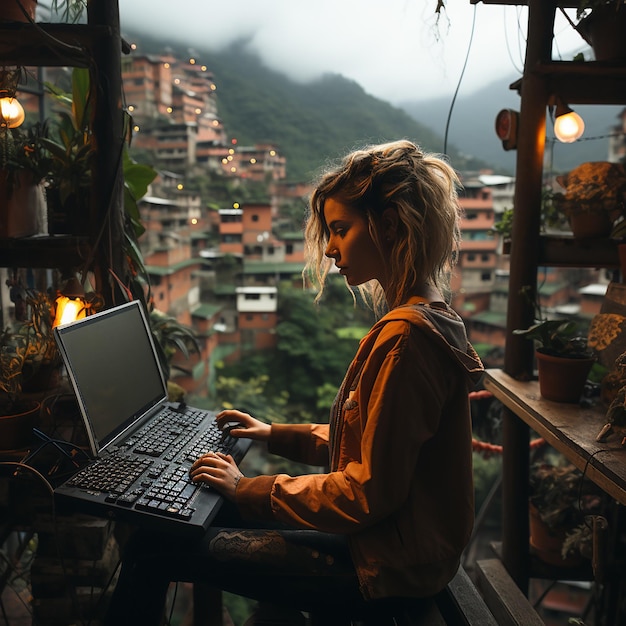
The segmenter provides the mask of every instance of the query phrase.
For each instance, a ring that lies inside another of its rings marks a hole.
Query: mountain
[[[494,122],[498,111],[504,108],[519,109],[519,95],[509,87],[519,76],[506,77],[470,94],[460,92],[454,103],[445,98],[403,103],[396,106],[368,94],[355,82],[335,74],[328,74],[314,82],[299,83],[265,66],[258,57],[246,51],[245,41],[240,41],[219,52],[194,47],[198,57],[213,72],[218,90],[218,111],[229,136],[237,138],[239,145],[269,142],[277,146],[286,157],[288,178],[293,181],[310,181],[327,163],[366,143],[375,143],[402,138],[411,139],[430,152],[446,153],[456,170],[493,169],[495,173],[514,175],[516,152],[504,150],[494,131]],[[552,142],[553,171],[567,171],[582,162],[607,159],[607,136],[623,107],[575,106],[587,124],[584,140],[568,145]],[[130,37],[144,53],[160,54],[167,49],[180,59],[188,56],[188,45],[152,39],[148,34],[134,33]]]
[[[334,74],[328,74],[316,81],[304,84],[295,82],[284,75],[265,67],[258,57],[246,51],[242,42],[219,52],[194,48],[196,54],[214,75],[217,87],[218,112],[230,137],[236,137],[239,145],[270,142],[276,145],[287,158],[287,171],[289,180],[310,181],[328,161],[341,157],[347,152],[366,143],[375,143],[407,137],[420,144],[425,150],[440,152],[443,145],[443,139],[425,123],[419,122],[402,109],[368,94],[355,82]],[[188,49],[185,45],[154,40],[147,35],[134,33],[131,38],[144,54],[160,54],[167,49],[180,59],[188,58]],[[481,160],[465,156],[452,144],[447,152],[453,166],[460,170],[484,168],[490,166]]]
[[[462,153],[491,164],[500,172],[514,173],[516,151],[505,151],[495,133],[495,117],[501,109],[508,108],[519,111],[520,99],[517,92],[508,88],[520,76],[511,76],[500,79],[481,89],[470,94],[459,94],[450,114],[451,99],[437,99],[415,102],[402,102],[399,106],[421,123],[440,132],[444,131],[449,116],[449,139]],[[546,144],[546,153],[552,145],[552,170],[557,171],[568,171],[582,162],[608,159],[608,135],[617,123],[617,116],[624,106],[611,106],[573,105],[574,110],[585,120],[585,132],[581,140],[573,144],[562,144],[554,139],[551,120],[547,124],[547,133],[550,139]]]

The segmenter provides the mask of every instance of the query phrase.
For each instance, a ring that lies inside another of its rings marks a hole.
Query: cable
[[[0,461],[0,466],[10,466],[18,468],[14,474],[14,476],[17,476],[20,468],[28,470],[37,476],[48,490],[51,496],[54,496],[54,490],[50,482],[37,470],[31,466],[25,463],[17,461]]]
[[[600,449],[590,454],[586,461],[582,472],[581,477],[579,484],[578,497],[578,502],[579,510],[583,511],[582,510],[582,505],[583,485],[589,465],[590,465],[593,458],[598,454],[605,452],[626,451],[622,446],[618,448],[610,448]],[[585,518],[584,521],[585,525],[591,530],[591,527]]]
[[[176,599],[178,592],[178,581],[176,581],[174,587],[174,591],[173,596],[171,602],[171,606],[168,618],[167,619],[167,625],[170,626],[172,625],[172,620],[174,612]]]
[[[503,30],[505,37],[505,42],[508,55],[512,65],[515,70],[519,73],[523,73],[523,61],[522,64],[522,68],[518,67],[512,53],[509,41],[508,34],[506,27],[506,5],[503,8]],[[519,8],[517,14],[517,18],[516,22],[518,27],[517,29],[519,35],[521,31],[519,19]],[[520,38],[518,35],[517,41],[519,42]]]
[[[446,123],[444,138],[443,154],[447,154],[448,137],[450,121],[460,86],[462,82],[469,57],[469,54],[471,49],[475,30],[476,14],[476,5],[474,5],[472,23],[469,42],[463,66],[450,106]]]
[[[52,438],[36,428],[33,428],[33,433],[45,442],[44,444],[40,446],[37,450],[29,455],[26,460],[30,460],[36,453],[48,444],[52,445],[67,458],[78,468],[79,464],[75,460],[75,453],[79,453],[83,454],[86,460],[90,460],[89,455],[84,450],[65,440]],[[61,446],[67,446],[72,449],[68,451],[63,449]]]

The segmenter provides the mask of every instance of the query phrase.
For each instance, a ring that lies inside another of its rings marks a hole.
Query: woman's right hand
[[[228,429],[230,435],[235,438],[241,437],[261,441],[268,441],[270,436],[271,425],[263,422],[246,413],[232,409],[228,409],[222,411],[216,415],[216,422],[221,431]]]

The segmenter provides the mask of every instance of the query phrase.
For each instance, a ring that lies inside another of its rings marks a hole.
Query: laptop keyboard
[[[129,508],[134,508],[184,520],[190,519],[194,512],[193,501],[196,490],[204,488],[190,482],[188,472],[190,463],[207,451],[231,452],[236,440],[223,434],[213,420],[199,438],[197,429],[208,413],[201,410],[187,410],[183,413],[169,408],[146,428],[132,435],[108,455],[95,461],[80,471],[67,482],[69,486],[106,494],[106,502]]]
[[[75,487],[89,490],[122,494],[153,464],[153,460],[117,455],[112,455],[103,459],[98,460],[86,467],[69,480],[68,484]]]

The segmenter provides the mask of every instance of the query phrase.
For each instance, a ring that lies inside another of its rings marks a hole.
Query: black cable
[[[17,468],[13,476],[17,476],[20,468],[28,470],[37,476],[48,490],[51,496],[54,496],[54,490],[50,482],[37,470],[31,466],[25,463],[17,461],[1,461],[0,466],[8,466],[17,467]]]
[[[83,454],[86,460],[90,460],[89,455],[79,447],[68,441],[51,437],[36,428],[33,428],[33,433],[39,438],[41,439],[46,443],[43,445],[50,444],[56,448],[77,467],[80,465],[74,460],[74,453],[79,453]],[[61,446],[67,446],[72,449],[68,451],[63,449]],[[34,454],[33,452],[29,457],[30,459]],[[44,446],[40,446],[40,448]]]
[[[513,57],[512,51],[509,42],[508,33],[506,27],[506,5],[503,9],[503,30],[505,37],[505,43],[508,55],[514,70],[521,74],[523,73],[523,56],[522,59],[522,67],[518,68],[516,61]],[[516,21],[518,34],[521,32],[519,16],[520,16],[519,10],[518,8],[517,15],[517,19]],[[517,41],[519,42],[520,38],[519,35]],[[520,56],[522,56],[521,51],[520,52]]]
[[[533,608],[537,609],[541,604],[548,594],[554,587],[559,581],[557,580],[552,580],[550,583],[543,591],[538,597],[533,604]]]
[[[443,154],[447,154],[447,150],[449,127],[452,114],[460,86],[463,79],[469,56],[472,45],[475,30],[476,14],[476,5],[474,5],[472,24],[469,42],[463,66],[450,106],[446,123],[444,138]]]
[[[25,469],[33,473],[42,483],[48,490],[51,496],[51,507],[53,519],[56,519],[54,499],[54,489],[48,480],[37,470],[31,466],[23,462],[15,461],[0,461],[0,468],[1,466],[17,468],[16,469],[13,475],[18,476],[21,469]],[[28,609],[28,607],[24,602],[19,593],[11,587],[24,606]],[[32,622],[35,626],[37,622],[32,612],[29,609],[29,613],[32,619]],[[4,614],[4,606],[1,607]]]
[[[578,497],[578,502],[579,510],[583,511],[582,510],[582,496],[584,479],[585,479],[588,468],[593,458],[598,454],[603,452],[620,451],[626,451],[623,447],[617,448],[610,448],[600,449],[590,454],[586,461],[582,472],[581,477],[579,484]],[[584,515],[584,522],[587,527],[592,531],[592,528],[587,521]]]
[[[175,605],[177,595],[178,591],[178,582],[175,582],[174,587],[174,593],[171,602],[171,606],[169,615],[167,619],[167,626],[171,626]]]

